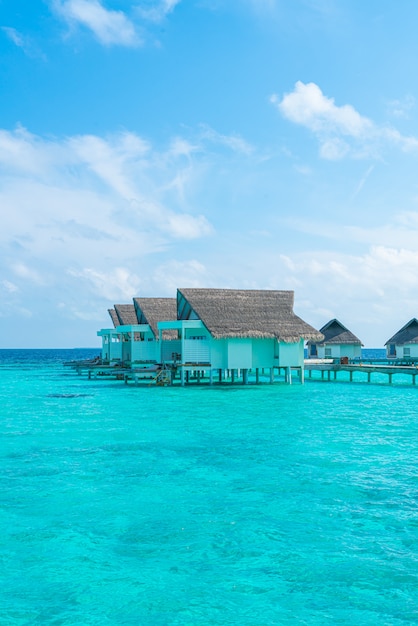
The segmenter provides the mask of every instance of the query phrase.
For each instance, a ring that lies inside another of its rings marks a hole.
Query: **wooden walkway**
[[[356,374],[356,382],[364,381],[373,382],[372,377],[373,374],[383,374],[387,376],[387,380],[389,384],[393,384],[395,375],[404,374],[411,376],[411,383],[415,386],[418,373],[418,365],[372,364],[368,362],[352,363],[345,364],[325,362],[309,362],[309,360],[305,360],[305,371],[308,379],[313,379],[312,372],[320,372],[320,380],[334,381],[338,381],[338,372],[349,372],[349,382],[353,382]],[[317,376],[314,380],[318,380]]]
[[[257,384],[263,380],[272,383],[276,381],[275,373],[281,380],[284,373],[284,381],[291,385],[294,376],[301,384],[305,380],[335,382],[382,382],[382,377],[377,375],[384,375],[389,384],[396,383],[396,375],[406,375],[410,377],[410,384],[417,385],[418,364],[395,365],[391,363],[371,363],[367,361],[352,363],[336,363],[330,360],[314,360],[306,359],[303,368],[271,368],[267,374],[262,370],[256,370],[252,372],[248,370],[220,370],[216,377],[209,363],[199,364],[185,364],[174,366],[165,366],[149,363],[131,367],[113,366],[90,361],[69,362],[64,364],[74,369],[78,374],[87,374],[89,379],[114,380],[119,380],[125,383],[132,382],[136,385],[140,384],[166,386],[174,384],[187,385],[191,383],[207,383],[211,384],[233,383],[248,384],[250,374],[253,383]]]
[[[126,383],[132,382],[136,385],[145,384],[149,386],[154,384],[163,386],[174,385],[184,385],[205,383],[210,385],[225,384],[256,384],[268,382],[272,383],[282,381],[289,384],[296,380],[300,383],[304,383],[304,367],[287,367],[257,368],[253,370],[243,369],[234,369],[228,370],[218,369],[214,370],[210,363],[159,364],[153,363],[146,363],[122,366],[122,365],[112,365],[95,361],[72,361],[64,363],[65,366],[70,367],[80,375],[87,374],[89,379],[102,380],[120,380]]]

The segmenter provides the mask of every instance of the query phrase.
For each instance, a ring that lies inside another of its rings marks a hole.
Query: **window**
[[[406,357],[410,357],[410,348],[404,347],[403,350],[403,356]]]
[[[325,348],[325,357],[331,357],[332,355],[331,348]]]

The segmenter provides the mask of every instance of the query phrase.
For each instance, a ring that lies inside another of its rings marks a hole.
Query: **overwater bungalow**
[[[114,309],[110,309],[109,313],[114,323],[114,329],[101,329],[97,335],[102,337],[102,362],[113,364],[120,363],[126,365],[152,363],[160,362],[161,354],[161,349],[158,344],[159,338],[157,324],[160,320],[175,319],[176,313],[176,298],[134,298],[133,304],[115,305]]]
[[[99,330],[97,334],[102,337],[102,362],[111,365],[133,366],[151,364],[159,364],[170,369],[174,376],[179,374],[182,384],[191,376],[209,375],[211,382],[214,375],[218,375],[220,382],[226,375],[233,381],[240,376],[245,384],[248,380],[249,371],[254,372],[258,381],[260,373],[267,369],[272,382],[276,372],[284,374],[287,381],[291,383],[291,372],[296,369],[302,382],[304,363],[304,344],[306,340],[322,341],[323,335],[296,315],[293,310],[294,291],[285,291],[186,288],[177,290],[177,298],[134,298],[133,305],[116,305],[109,312],[115,328]]]
[[[297,369],[302,381],[304,360],[304,341],[309,340],[321,341],[324,336],[293,313],[294,291],[287,291],[184,288],[177,290],[177,320],[158,322],[162,352],[162,361],[174,363],[181,368],[182,383],[186,372],[205,371],[212,377],[214,372],[218,372],[220,381],[225,370],[231,372],[232,379],[240,372],[245,383],[250,370],[255,370],[257,378],[260,369],[268,368],[273,381],[274,371],[284,369],[289,383],[292,369]],[[177,330],[178,340],[164,341],[162,335],[165,330]]]
[[[418,359],[418,320],[413,318],[406,324],[385,343],[387,354],[387,358],[391,359],[395,358],[400,359]]]
[[[122,362],[123,358],[123,336],[120,328],[124,323],[124,321],[133,321],[132,314],[135,315],[135,310],[133,305],[114,305],[114,308],[108,309],[108,312],[113,324],[113,328],[108,328],[98,331],[97,335],[102,338],[102,344],[101,359],[103,363],[113,364]],[[136,315],[135,317],[135,323],[137,323]]]
[[[324,337],[321,341],[311,340],[307,342],[308,352],[308,358],[315,359],[340,359],[342,358],[355,359],[361,358],[361,352],[362,344],[361,340],[357,337],[349,330],[337,319],[332,319],[326,324],[319,331]]]

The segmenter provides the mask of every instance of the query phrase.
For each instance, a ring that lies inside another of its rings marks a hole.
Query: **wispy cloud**
[[[6,279],[2,281],[1,280],[1,285],[6,292],[9,293],[13,293],[19,291],[19,289],[15,284],[10,281]]]
[[[169,269],[180,280],[183,267],[185,278],[199,275],[199,266],[182,259],[172,266],[170,250],[212,235],[214,230],[210,222],[193,200],[200,175],[199,166],[194,164],[193,142],[178,137],[162,151],[134,133],[121,132],[102,137],[94,135],[82,135],[58,139],[37,136],[20,127],[13,132],[0,131],[0,204],[2,208],[2,227],[0,231],[0,290],[4,297],[0,309],[0,315],[25,316],[26,302],[36,297],[38,314],[44,296],[65,304],[65,310],[70,316],[91,315],[86,309],[93,300],[97,315],[97,302],[129,301],[132,296],[143,292],[144,286],[155,292],[155,281],[165,276],[160,293],[171,284]]]
[[[399,131],[389,126],[378,126],[373,121],[362,115],[350,104],[338,106],[333,99],[324,95],[319,86],[314,83],[306,84],[298,80],[293,91],[280,98],[275,94],[271,96],[270,101],[279,111],[283,117],[296,124],[306,127],[316,136],[320,144],[320,156],[325,159],[334,160],[340,159],[348,155],[358,158],[369,156],[379,156],[381,144],[398,145],[401,149],[407,151],[418,150],[418,139],[414,137],[403,136]]]
[[[148,242],[182,238],[191,239],[209,234],[212,229],[205,216],[179,210],[173,200],[171,181],[176,178],[183,169],[182,158],[183,151],[172,152],[171,146],[166,154],[156,151],[150,144],[134,133],[123,132],[105,137],[89,135],[71,137],[64,140],[48,141],[30,134],[24,129],[20,128],[14,132],[0,131],[0,160],[7,175],[7,182],[0,193],[4,207],[10,206],[14,202],[18,204],[20,210],[9,212],[9,218],[16,227],[16,222],[29,205],[42,197],[42,206],[31,217],[28,213],[22,221],[36,228],[36,223],[43,222],[43,229],[57,228],[57,224],[62,224],[62,235],[66,239],[71,233],[84,234],[91,239],[115,238],[120,228],[133,233],[139,231],[148,232]],[[52,212],[52,206],[57,202],[57,211]],[[96,219],[96,215],[100,215],[99,228]],[[8,231],[4,222],[3,235]],[[183,184],[182,194],[187,193]],[[193,175],[189,171],[189,181]]]
[[[116,45],[130,47],[135,47],[141,44],[141,40],[131,19],[122,11],[111,10],[104,7],[100,0],[53,0],[52,6],[56,13],[70,25],[81,25],[93,32],[98,41],[104,45],[109,46]]]
[[[146,8],[138,5],[136,8],[137,13],[142,19],[157,23],[159,23],[165,19],[170,13],[172,13],[177,5],[180,4],[181,0],[159,0],[154,3],[154,5]]]
[[[326,252],[317,253],[314,261],[311,253],[297,255],[291,258],[281,255],[281,259],[291,273],[304,274],[311,279],[319,279],[325,282],[324,291],[334,292],[334,298],[346,300],[351,297],[356,296],[358,302],[369,293],[373,293],[379,296],[391,296],[393,302],[395,293],[404,295],[413,289],[415,293],[418,286],[418,251],[382,246],[373,246],[366,253],[359,256]],[[418,302],[418,295],[413,297]]]
[[[349,311],[349,324],[366,329],[367,345],[379,347],[404,323],[417,313],[418,301],[418,253],[414,250],[380,245],[371,247],[365,253],[357,255],[334,252],[310,252],[286,256],[281,254],[278,269],[285,274],[289,286],[296,285],[301,299],[306,298],[306,313],[298,308],[298,314],[307,315],[311,322],[318,327],[332,317],[337,317],[344,322]],[[321,293],[321,302],[314,304],[310,299],[310,293]],[[402,311],[393,306],[393,302],[402,302]]]
[[[225,135],[218,132],[206,125],[201,124],[201,138],[216,144],[224,146],[235,152],[241,153],[247,155],[249,155],[254,152],[254,148],[248,142],[238,135]]]
[[[15,28],[4,26],[0,28],[3,31],[10,41],[23,51],[23,53],[29,57],[34,58],[38,58],[44,60],[46,59],[46,57],[34,42],[28,37],[24,35],[15,29]]]
[[[117,267],[110,271],[102,272],[92,268],[84,268],[81,270],[69,269],[67,274],[89,284],[94,292],[100,297],[112,301],[130,301],[139,291],[141,282],[138,276],[127,269],[123,267]]]
[[[397,118],[408,118],[416,103],[415,99],[412,95],[408,95],[403,98],[390,101],[387,106],[389,114]]]
[[[367,170],[360,180],[352,196],[352,200],[353,199],[360,193],[364,186],[371,173],[372,173],[374,169],[374,165],[370,165]]]
[[[393,216],[390,220],[367,227],[349,223],[341,224],[327,220],[316,219],[316,220],[290,218],[282,221],[288,227],[299,232],[308,234],[313,237],[331,240],[340,247],[340,242],[346,244],[364,244],[368,246],[377,246],[382,245],[388,247],[415,249],[418,238],[418,212],[410,211],[403,211]],[[324,247],[328,247],[325,243]]]
[[[1,27],[1,29],[14,44],[19,47],[24,48],[25,48],[25,41],[23,36],[15,29],[11,27],[4,27],[5,26]]]
[[[152,275],[151,279],[154,284],[159,284],[165,293],[175,293],[177,288],[182,286],[199,287],[208,286],[211,280],[210,273],[202,263],[192,259],[189,261],[183,261],[173,260],[162,264],[156,268]]]

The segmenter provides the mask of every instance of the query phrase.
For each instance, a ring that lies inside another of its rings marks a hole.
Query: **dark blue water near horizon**
[[[63,366],[64,361],[97,356],[98,349],[71,350],[0,350],[0,626],[282,626],[307,625],[410,626],[418,623],[417,604],[418,574],[418,484],[417,480],[418,388],[403,380],[397,385],[309,381],[304,385],[267,384],[243,386],[138,387],[111,380],[90,380]]]

